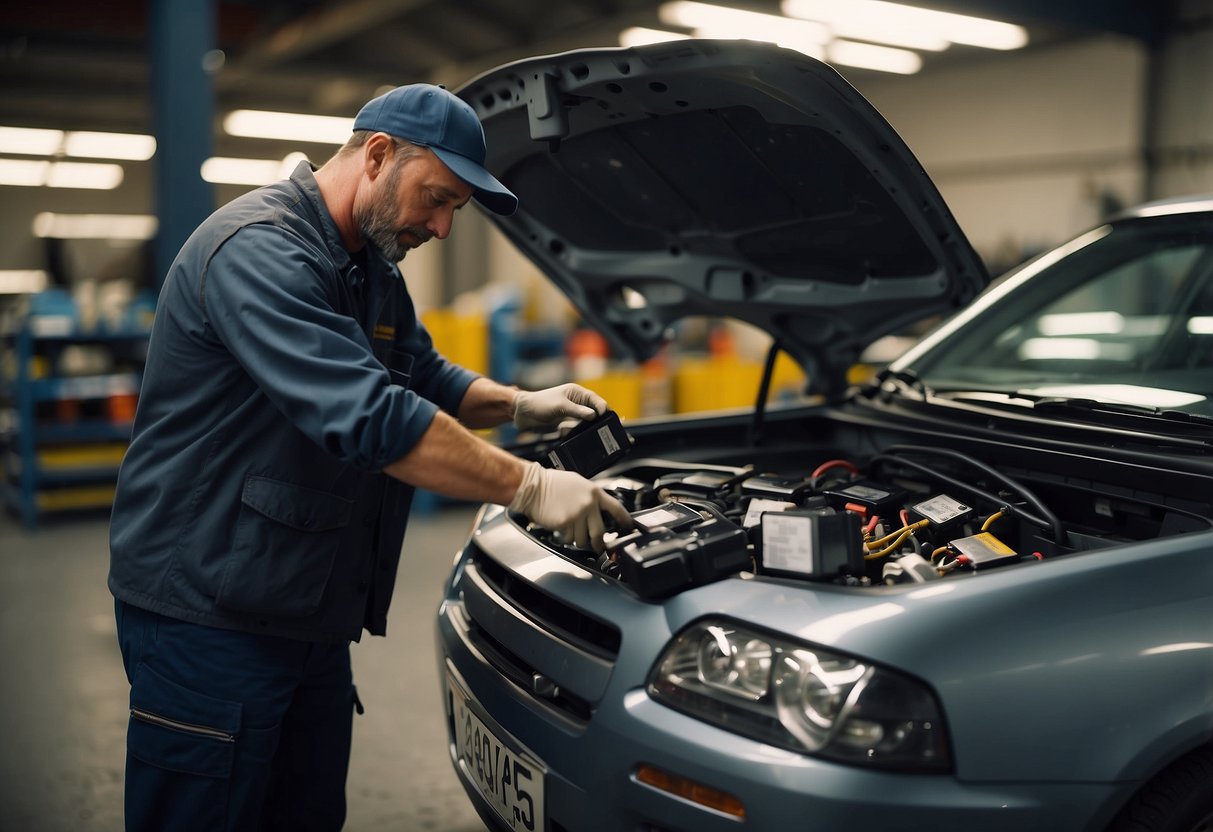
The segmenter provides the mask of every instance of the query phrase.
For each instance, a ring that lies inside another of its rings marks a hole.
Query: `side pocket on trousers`
[[[226,779],[232,774],[236,739],[240,732],[242,707],[240,703],[221,700],[200,694],[166,679],[144,664],[136,668],[132,681],[128,735],[128,752],[138,760],[161,769],[205,777]]]

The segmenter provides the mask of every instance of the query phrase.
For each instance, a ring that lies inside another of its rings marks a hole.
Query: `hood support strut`
[[[772,341],[765,360],[763,373],[759,387],[752,420],[750,425],[748,439],[748,447],[756,447],[762,440],[762,429],[765,413],[775,362],[781,347],[778,341]]]

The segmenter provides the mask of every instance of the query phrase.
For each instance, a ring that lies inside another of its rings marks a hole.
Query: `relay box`
[[[634,442],[624,429],[617,414],[609,410],[598,418],[580,423],[565,436],[550,447],[540,461],[545,467],[576,472],[586,477],[591,477],[623,458],[631,449]]]

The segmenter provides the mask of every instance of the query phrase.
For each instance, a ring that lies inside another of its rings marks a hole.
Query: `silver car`
[[[993,283],[921,167],[885,121],[828,66],[795,53],[741,42],[690,41],[645,48],[578,52],[508,64],[460,90],[486,123],[493,171],[521,197],[521,212],[498,225],[557,284],[621,355],[650,356],[683,316],[728,316],[760,327],[807,372],[809,398],[769,405],[763,383],[753,411],[630,422],[631,451],[596,477],[632,511],[637,527],[609,534],[604,555],[577,549],[497,507],[483,507],[446,585],[436,625],[452,762],[478,812],[493,828],[579,832],[594,830],[1213,830],[1213,198],[1155,204],[1125,213]],[[933,314],[946,321],[864,386],[847,385],[847,370],[873,341]]]

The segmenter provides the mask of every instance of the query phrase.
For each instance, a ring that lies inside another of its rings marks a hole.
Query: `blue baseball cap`
[[[457,177],[472,186],[474,199],[498,215],[511,215],[517,210],[518,198],[483,167],[486,156],[486,147],[483,129],[472,107],[444,88],[428,84],[414,84],[398,87],[373,99],[363,106],[355,118],[353,129],[380,132],[429,148]]]

